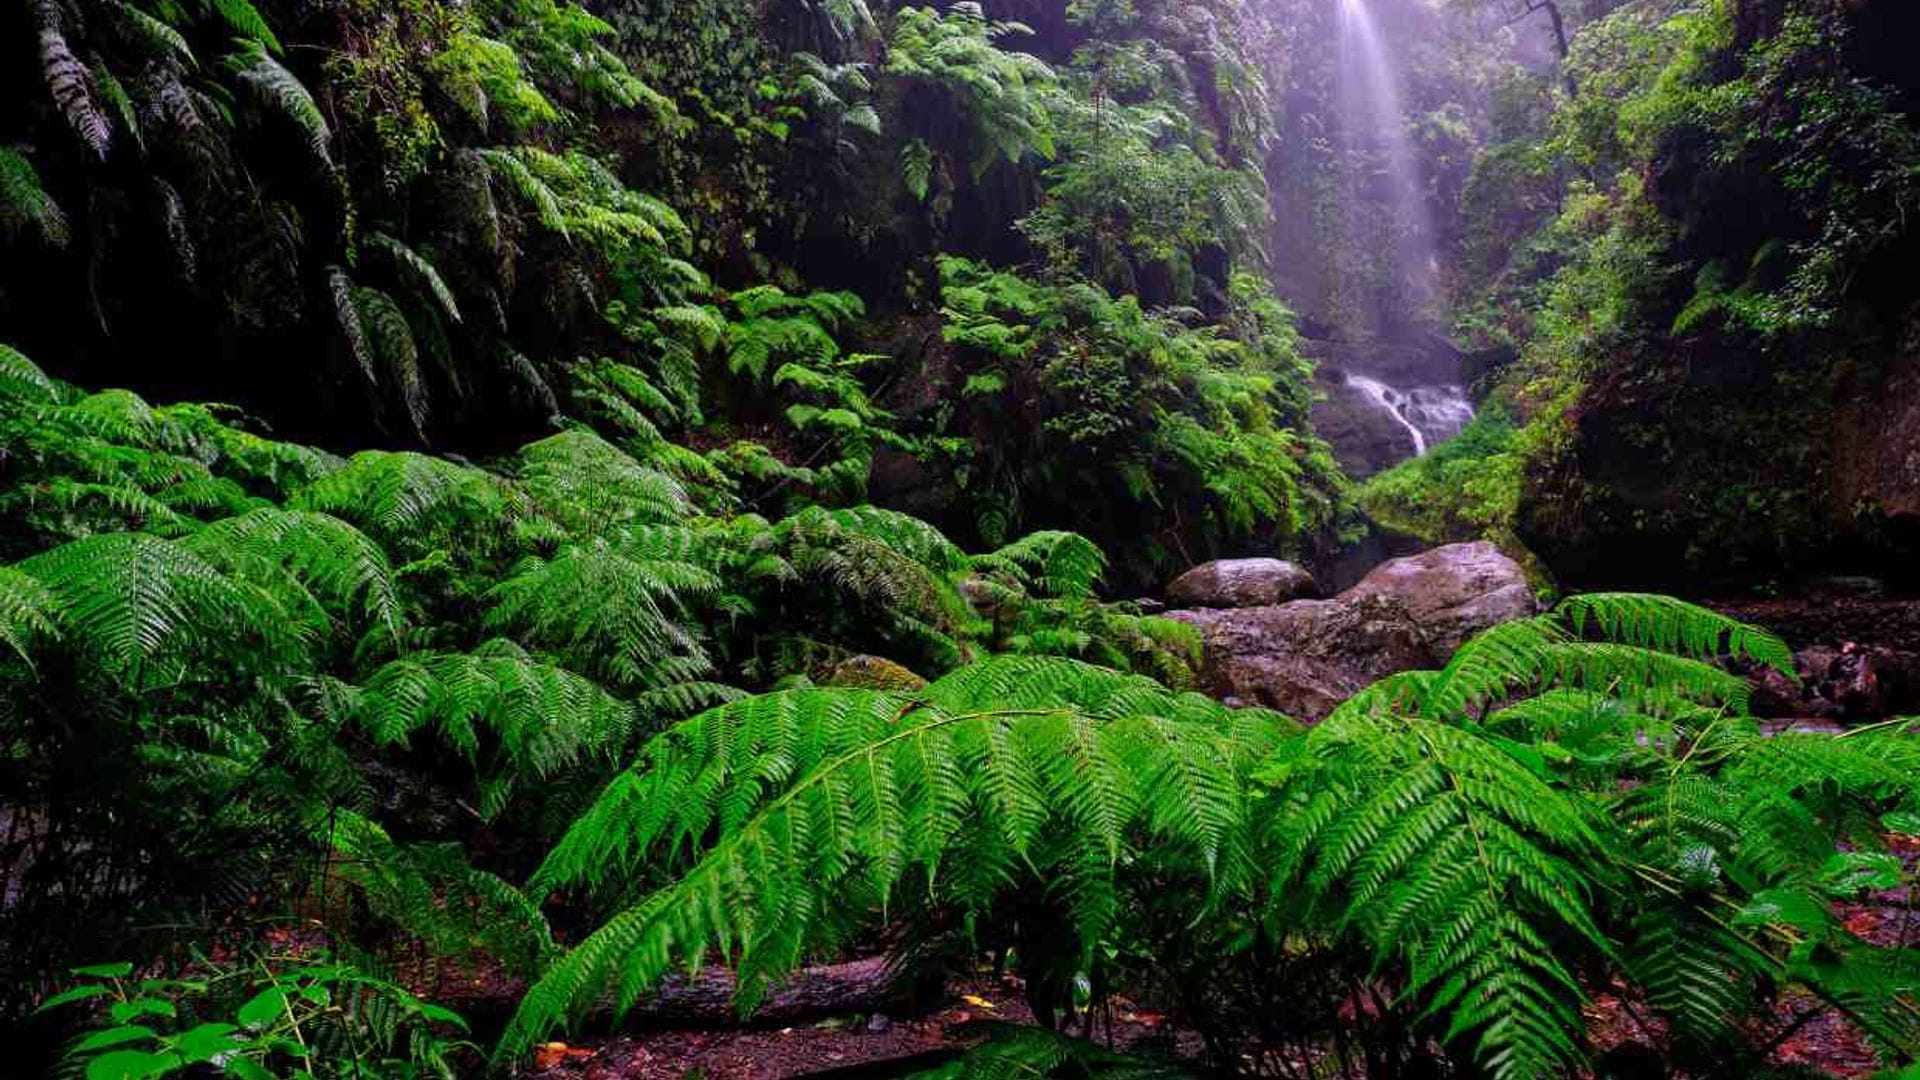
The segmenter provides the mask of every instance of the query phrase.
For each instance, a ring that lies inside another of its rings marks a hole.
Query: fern
[[[107,156],[111,142],[111,127],[105,114],[94,100],[90,76],[87,69],[74,54],[64,34],[60,9],[56,0],[32,0],[31,13],[37,27],[39,55],[43,74],[55,104],[82,143],[100,160]]]
[[[1274,895],[1302,887],[1338,910],[1339,925],[1363,934],[1377,953],[1404,958],[1412,988],[1427,998],[1427,1014],[1448,1017],[1447,1038],[1473,1035],[1482,1064],[1493,1076],[1547,1076],[1580,1063],[1581,987],[1552,942],[1572,937],[1602,956],[1612,949],[1590,911],[1595,891],[1605,883],[1604,843],[1589,810],[1477,736],[1430,721],[1350,714],[1332,719],[1310,734],[1303,755],[1270,772],[1277,809],[1266,836],[1276,853]]]
[[[41,369],[22,353],[8,345],[0,342],[0,396],[20,401],[51,403],[56,395],[55,384]]]
[[[240,49],[226,59],[226,66],[235,78],[266,103],[277,109],[301,131],[311,152],[325,165],[332,166],[330,151],[332,134],[324,115],[303,83],[291,72],[270,55],[264,43],[272,41],[270,35],[265,39],[243,40]],[[213,0],[222,10],[253,11],[247,0]]]
[[[443,313],[456,324],[461,318],[456,298],[431,261],[401,241],[384,233],[374,233],[368,239],[370,244],[386,252],[403,274],[430,295]]]
[[[498,478],[480,470],[420,454],[364,451],[292,495],[289,508],[321,511],[363,527],[389,544],[405,541],[428,542],[479,521],[491,522],[495,529],[520,514],[520,498]]]
[[[332,618],[362,618],[396,637],[402,628],[403,618],[393,572],[383,550],[372,540],[343,521],[326,514],[263,508],[241,516],[217,521],[194,534],[183,543],[212,562],[269,587],[290,582],[299,586],[299,598]]]
[[[414,436],[424,441],[430,411],[427,391],[412,330],[405,314],[391,296],[379,290],[367,287],[353,287],[350,295],[356,318],[368,345],[398,392]]]
[[[750,1009],[767,984],[846,931],[832,912],[887,900],[908,883],[976,909],[992,897],[969,889],[1031,860],[1033,870],[1083,882],[1074,919],[1085,941],[1097,937],[1113,915],[1101,900],[1121,852],[1140,842],[1191,851],[1226,880],[1245,872],[1245,852],[1238,842],[1244,811],[1234,776],[1263,740],[1212,704],[1180,703],[1150,684],[1062,661],[1008,660],[909,698],[863,691],[799,691],[743,702],[688,721],[648,745],[641,764],[609,789],[536,876],[536,892],[581,877],[616,875],[613,859],[680,852],[688,867],[672,884],[627,908],[556,963],[526,995],[495,1056],[507,1061],[564,1017],[616,982],[622,1009],[677,965],[697,963],[710,947],[738,954],[741,1008]],[[1083,841],[1060,848],[1040,842],[1055,825]],[[979,696],[994,687],[1006,694],[998,700]]]
[[[269,52],[277,55],[283,51],[268,22],[250,0],[201,0],[205,9],[217,16],[238,36],[257,42]]]
[[[582,676],[536,661],[511,642],[498,640],[483,645],[470,654],[428,654],[395,661],[379,669],[351,697],[351,717],[377,745],[404,744],[421,729],[432,729],[438,738],[477,767],[482,795],[478,810],[488,819],[500,812],[518,779],[547,779],[591,756],[610,766],[627,751],[635,727],[635,709]]]
[[[116,533],[74,541],[19,563],[17,570],[39,581],[52,597],[69,646],[91,657],[135,686],[165,676],[168,670],[196,652],[255,658],[271,669],[298,665],[309,647],[283,606],[266,589],[229,577],[183,544],[138,534]]]
[[[49,247],[64,247],[70,236],[64,212],[42,187],[36,169],[25,156],[10,148],[0,146],[0,230],[10,237],[29,225]]]

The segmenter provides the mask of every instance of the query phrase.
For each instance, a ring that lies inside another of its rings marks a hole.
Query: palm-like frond
[[[50,377],[22,353],[4,343],[0,343],[0,396],[26,401],[51,402],[56,394],[55,385]]]
[[[1043,875],[1080,883],[1067,891],[1072,922],[1089,943],[1112,921],[1110,880],[1122,851],[1144,843],[1187,852],[1227,880],[1245,873],[1244,814],[1236,777],[1265,741],[1219,706],[1192,701],[1195,719],[1166,719],[1157,709],[1173,696],[1149,683],[1063,661],[1011,660],[1002,668],[910,698],[869,691],[795,691],[726,706],[680,725],[648,745],[640,765],[615,782],[544,866],[535,888],[617,875],[625,862],[655,852],[690,860],[675,882],[629,907],[556,963],[527,994],[499,1049],[506,1060],[612,984],[624,1008],[676,966],[695,964],[711,948],[737,954],[742,1008],[750,1008],[768,982],[833,942],[849,904],[881,904],[907,884],[974,909],[992,899],[968,884],[1001,880],[1024,859]],[[974,695],[1000,685],[1029,687],[1027,701],[1079,698],[1101,702],[1101,710],[1000,704]],[[1040,837],[1057,829],[1077,843],[1041,846]]]
[[[1448,1038],[1472,1034],[1488,1072],[1507,1077],[1549,1076],[1580,1061],[1581,988],[1562,952],[1569,938],[1604,956],[1612,949],[1591,913],[1595,894],[1608,871],[1597,821],[1591,810],[1482,738],[1433,721],[1348,714],[1313,730],[1300,757],[1274,769],[1274,808],[1267,837],[1276,854],[1274,896],[1304,887],[1335,911],[1340,925],[1362,933],[1378,953],[1404,958],[1412,988],[1426,998],[1428,1014],[1448,1017]]]
[[[352,697],[352,717],[377,745],[405,744],[417,731],[428,729],[480,770],[483,815],[492,816],[504,805],[516,780],[545,779],[590,757],[612,766],[628,750],[635,727],[636,709],[580,675],[534,660],[512,642],[495,640],[469,653],[425,654],[394,661],[377,670]]]
[[[530,644],[564,658],[568,664],[636,689],[644,689],[647,672],[661,660],[674,656],[704,658],[704,652],[689,626],[686,613],[696,601],[718,593],[720,582],[710,570],[674,559],[654,559],[601,540],[568,548],[552,558],[528,558],[488,594],[493,606],[484,619],[488,627],[521,635]]]
[[[295,494],[288,504],[293,508],[321,511],[366,528],[388,541],[432,535],[469,523],[486,522],[496,532],[517,513],[517,498],[501,480],[483,471],[421,454],[365,451]]]
[[[307,646],[283,606],[267,590],[221,573],[216,566],[181,543],[133,533],[117,533],[73,541],[24,561],[16,569],[38,580],[54,598],[54,615],[66,632],[66,642],[135,685],[155,666],[176,663],[189,654],[258,659],[271,671],[298,663]]]
[[[311,603],[336,619],[363,618],[383,628],[390,636],[400,633],[402,616],[393,573],[384,551],[374,541],[344,521],[325,513],[264,508],[239,516],[214,522],[184,541],[185,545],[215,564],[271,587],[274,581],[298,583]]]

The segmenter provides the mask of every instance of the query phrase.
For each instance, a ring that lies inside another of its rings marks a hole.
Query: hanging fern
[[[330,150],[332,135],[324,115],[303,83],[270,54],[259,38],[241,41],[241,48],[226,59],[226,67],[240,83],[248,88],[265,103],[275,108],[296,125],[303,134],[310,150],[325,166],[332,166]],[[232,5],[236,9],[252,10],[245,0],[216,0],[221,5]]]
[[[456,298],[432,262],[408,245],[385,233],[375,232],[368,237],[369,245],[385,251],[406,278],[431,296],[444,314],[455,323],[459,323],[461,318]]]
[[[424,442],[430,410],[427,390],[412,329],[405,314],[391,296],[375,288],[355,286],[351,291],[350,300],[367,343],[399,395],[414,436]]]
[[[64,247],[70,238],[65,214],[41,186],[37,172],[26,156],[0,145],[0,232],[11,237],[30,226],[49,247]]]
[[[64,34],[60,9],[56,0],[32,0],[31,11],[37,25],[39,53],[43,74],[55,104],[81,142],[99,159],[105,159],[111,145],[111,128],[107,117],[94,100],[91,78],[86,67],[74,54]]]

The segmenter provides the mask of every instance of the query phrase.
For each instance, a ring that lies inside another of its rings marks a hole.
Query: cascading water
[[[1405,392],[1373,378],[1349,373],[1346,377],[1346,383],[1377,408],[1389,414],[1412,438],[1415,457],[1423,456],[1432,445],[1458,434],[1474,418],[1474,411],[1462,388],[1457,386],[1417,387]]]

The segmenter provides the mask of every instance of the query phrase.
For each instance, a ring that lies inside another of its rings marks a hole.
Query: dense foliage
[[[1407,475],[1377,484],[1362,500],[1429,536],[1481,533],[1522,537],[1566,573],[1586,580],[1662,581],[1704,575],[1730,585],[1863,568],[1903,578],[1911,483],[1895,462],[1913,436],[1900,394],[1910,350],[1912,297],[1892,268],[1911,259],[1920,152],[1910,73],[1892,58],[1907,16],[1878,7],[1803,0],[1644,1],[1603,6],[1573,32],[1566,64],[1574,94],[1544,76],[1510,80],[1494,113],[1497,144],[1479,160],[1461,198],[1466,227],[1459,328],[1488,369],[1491,393],[1518,425],[1512,437],[1489,432],[1432,487]],[[1423,505],[1457,504],[1453,522],[1436,521]]]
[[[1314,726],[1202,697],[1202,635],[1135,596],[1198,561],[1235,554],[1330,555],[1357,517],[1428,540],[1488,535],[1574,581],[1716,568],[1748,580],[1805,567],[1827,528],[1878,559],[1897,553],[1914,467],[1873,407],[1913,358],[1910,218],[1920,183],[1911,79],[1874,39],[1876,0],[1546,0],[1557,48],[1510,64],[1501,4],[1413,5],[1384,23],[1406,37],[1404,129],[1342,130],[1329,110],[1360,74],[1331,44],[1356,0],[23,0],[0,20],[0,579],[0,1022],[61,1046],[19,1062],[98,1076],[435,1076],[521,1069],[535,1043],[614,1020],[679,972],[725,963],[744,1011],[809,962],[880,952],[923,974],[1011,964],[1039,1026],[995,1039],[938,1075],[1549,1076],[1624,1067],[1594,1038],[1590,1006],[1618,1002],[1686,1075],[1762,1076],[1786,1000],[1841,1018],[1894,1071],[1920,1068],[1912,949],[1859,934],[1836,905],[1912,885],[1889,837],[1920,834],[1920,762],[1906,721],[1826,735],[1762,727],[1748,678],[1792,684],[1794,659],[1774,636],[1682,601],[1632,591],[1579,595],[1468,640],[1440,669],[1388,676]],[[1352,346],[1421,333],[1446,304],[1482,378],[1478,419],[1438,450],[1351,488],[1312,423],[1322,393],[1302,330]],[[1120,993],[1150,997],[1190,1039],[1180,1063],[1129,1058],[1078,1040]],[[436,996],[467,977],[524,986],[511,1011],[467,1025]]]

